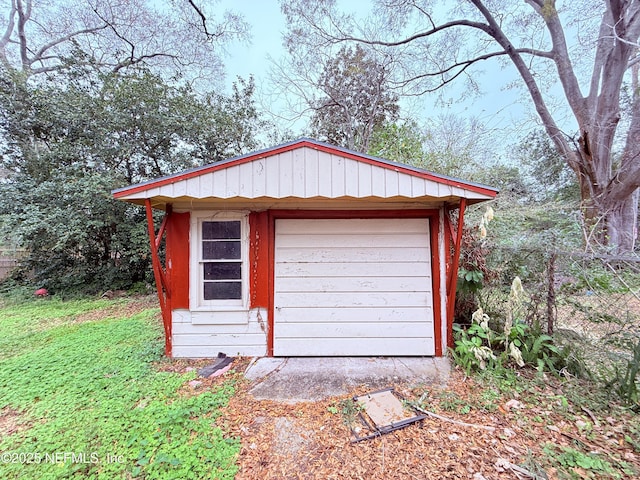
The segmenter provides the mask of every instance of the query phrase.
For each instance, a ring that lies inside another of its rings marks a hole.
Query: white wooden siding
[[[457,186],[449,185],[393,169],[328,153],[307,147],[303,147],[198,175],[187,179],[179,179],[175,182],[121,197],[123,200],[159,197],[174,198],[186,197],[200,199],[215,197],[223,199],[238,198],[254,199],[259,198],[338,198],[342,197],[361,198],[391,198],[395,197],[414,198],[430,197],[434,198],[463,197],[473,199],[490,199],[491,197]]]
[[[172,355],[177,358],[212,358],[217,356],[220,351],[230,356],[266,356],[266,332],[268,316],[265,309],[238,311],[193,312],[186,310],[173,310],[172,339],[173,344]]]
[[[281,219],[276,221],[274,322],[274,356],[373,355],[431,355],[435,354],[432,300],[431,258],[428,219]]]

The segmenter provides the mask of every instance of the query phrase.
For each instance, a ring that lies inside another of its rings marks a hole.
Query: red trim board
[[[145,199],[145,205],[153,269],[162,316],[165,335],[165,354],[170,357],[172,352],[171,309],[171,297],[169,287],[158,254],[158,247],[161,241],[165,228],[167,220],[172,214],[170,205],[169,204],[158,236],[156,236],[151,203],[150,199]]]

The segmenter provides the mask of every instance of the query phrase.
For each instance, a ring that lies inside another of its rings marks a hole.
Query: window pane
[[[218,262],[214,263],[204,263],[204,280],[218,280],[237,279],[241,279],[241,263],[237,262]]]
[[[236,259],[241,259],[241,241],[202,241],[203,255],[202,259],[207,260]]]
[[[203,239],[215,240],[216,239],[241,239],[241,221],[207,221],[202,224],[202,232]]]
[[[219,300],[242,299],[241,282],[204,282],[204,300]]]

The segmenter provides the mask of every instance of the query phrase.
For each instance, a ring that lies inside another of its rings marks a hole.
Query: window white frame
[[[190,238],[190,310],[197,311],[235,311],[248,309],[249,289],[249,235],[248,212],[230,211],[196,211],[191,213]],[[241,298],[226,300],[204,300],[204,274],[203,245],[203,223],[211,221],[240,221],[241,233]]]

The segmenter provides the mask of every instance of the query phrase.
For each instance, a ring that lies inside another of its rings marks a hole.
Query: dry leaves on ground
[[[565,466],[561,476],[554,466],[558,463],[549,458],[549,449],[560,454],[564,448],[594,454],[602,454],[617,470],[609,478],[634,478],[619,472],[640,471],[640,457],[625,438],[629,433],[624,418],[598,418],[589,410],[573,409],[553,385],[556,380],[516,399],[486,394],[488,388],[454,370],[447,387],[393,385],[406,399],[428,398],[422,407],[441,415],[446,419],[430,418],[378,438],[351,444],[351,432],[340,409],[341,400],[368,392],[366,385],[356,389],[348,395],[315,402],[290,404],[254,399],[249,392],[251,385],[241,376],[248,359],[237,359],[232,370],[221,377],[199,380],[196,386],[185,385],[184,390],[193,394],[235,377],[237,392],[216,422],[231,436],[241,439],[238,480],[301,479],[455,479],[468,478],[472,480],[530,478],[529,473],[538,474],[540,478],[564,478],[567,472],[577,478],[602,478],[599,473],[574,465]],[[175,372],[207,365],[207,360],[191,361],[182,360],[174,362]]]

